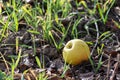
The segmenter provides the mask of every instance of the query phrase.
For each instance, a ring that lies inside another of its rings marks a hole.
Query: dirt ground
[[[15,57],[19,54],[16,54],[16,45],[15,47],[16,41],[16,36],[19,40],[19,44],[25,44],[23,45],[18,47],[18,51],[20,48],[22,52],[22,58],[21,58],[18,66],[15,70],[15,80],[19,80],[25,70],[29,70],[28,71],[25,75],[25,76],[27,80],[29,76],[32,79],[30,80],[35,80],[36,78],[35,74],[36,75],[41,72],[45,72],[48,77],[48,80],[120,80],[120,28],[116,25],[114,21],[120,23],[120,1],[118,0],[114,5],[110,11],[108,15],[108,19],[105,25],[103,23],[99,21],[98,23],[99,27],[99,32],[102,33],[106,31],[110,31],[110,33],[112,33],[108,38],[102,39],[102,38],[98,40],[98,41],[95,48],[94,47],[94,45],[89,45],[91,51],[93,50],[92,60],[94,61],[94,67],[97,67],[100,57],[102,60],[102,64],[97,72],[94,71],[93,67],[89,61],[79,65],[74,66],[70,65],[69,69],[64,74],[65,75],[62,79],[61,75],[63,74],[64,64],[64,61],[62,57],[62,50],[64,46],[58,51],[53,44],[50,44],[50,42],[43,39],[42,34],[36,34],[34,35],[27,31],[27,30],[31,30],[32,27],[28,25],[22,23],[22,20],[19,24],[19,28],[18,32],[14,33],[16,32],[9,31],[9,35],[6,39],[5,37],[0,44],[0,53],[2,53],[3,54],[5,59],[7,62],[11,62],[11,57],[17,58]],[[91,18],[89,16],[85,15],[82,16],[88,16],[79,24],[78,29],[82,32],[80,33],[85,33],[84,35],[80,35],[79,38],[84,40],[87,42],[91,41],[92,42],[95,44],[97,40],[96,39],[97,34],[96,31],[91,30],[97,28],[91,26],[95,25],[93,24],[89,25],[92,27],[89,30],[90,35],[85,35],[87,34],[85,29],[83,28],[85,27],[81,27],[91,20]],[[9,73],[11,69],[9,64],[6,65],[4,61],[0,57],[0,70],[1,70],[7,73],[5,74],[11,74]],[[79,15],[76,14],[75,16],[71,17],[71,19],[64,19],[62,22],[63,25],[68,25],[69,22],[77,18]],[[101,47],[102,45],[103,43],[104,45],[104,47],[102,53],[104,54],[97,55],[97,47]],[[44,68],[39,68],[36,62],[36,56],[41,60],[41,64],[43,64]],[[70,31],[72,29],[70,29],[65,39],[64,44],[72,38],[69,34],[71,34]],[[73,6],[73,12],[80,9],[82,7],[76,8],[75,5],[73,3],[74,1],[70,4]],[[54,33],[60,36],[61,36],[58,31],[53,30]],[[59,40],[58,36],[54,35],[55,39],[59,41]],[[34,51],[34,44],[35,42],[36,50],[36,54]],[[38,28],[38,31],[41,31],[41,28]],[[89,3],[88,4],[91,8],[91,4]],[[52,23],[56,25],[58,24],[54,23]],[[34,41],[33,39],[34,37]]]

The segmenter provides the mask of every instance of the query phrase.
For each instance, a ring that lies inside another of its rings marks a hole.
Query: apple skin
[[[69,41],[68,41],[63,49],[63,58],[65,61],[65,62],[70,64],[75,65],[82,63],[83,61],[87,61],[88,60],[90,55],[90,51],[88,46],[83,40],[79,39],[74,39]]]

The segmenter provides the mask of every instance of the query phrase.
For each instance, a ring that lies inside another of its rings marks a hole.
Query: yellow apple
[[[70,64],[75,65],[82,63],[83,61],[87,61],[88,60],[90,55],[90,51],[88,46],[83,40],[79,39],[75,39],[68,41],[64,48],[63,49],[63,58],[65,61],[65,62]]]

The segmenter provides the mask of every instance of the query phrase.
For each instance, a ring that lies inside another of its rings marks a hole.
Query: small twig
[[[7,72],[9,72],[9,68],[7,63],[2,53],[0,52],[1,57],[2,57],[4,62],[7,69]]]
[[[26,79],[29,80],[31,80],[29,75],[26,75]]]
[[[94,18],[95,24],[95,25],[97,33],[96,42],[91,52],[91,55],[93,55],[93,53],[96,47],[97,47],[99,36],[99,31],[97,22],[96,22]]]
[[[114,66],[115,67],[113,72],[112,73],[111,78],[110,76],[110,80],[114,80],[115,75],[118,68],[118,62],[116,62]]]
[[[105,80],[108,80],[109,75],[110,67],[111,55],[109,55],[107,68],[107,74],[106,78],[108,79]]]
[[[120,54],[118,54],[117,59],[117,61],[114,66],[114,71],[113,71],[111,76],[110,79],[110,80],[114,80],[115,74],[117,73],[119,62],[120,58],[119,60]]]
[[[35,80],[37,80],[37,76],[33,70],[29,70]]]

